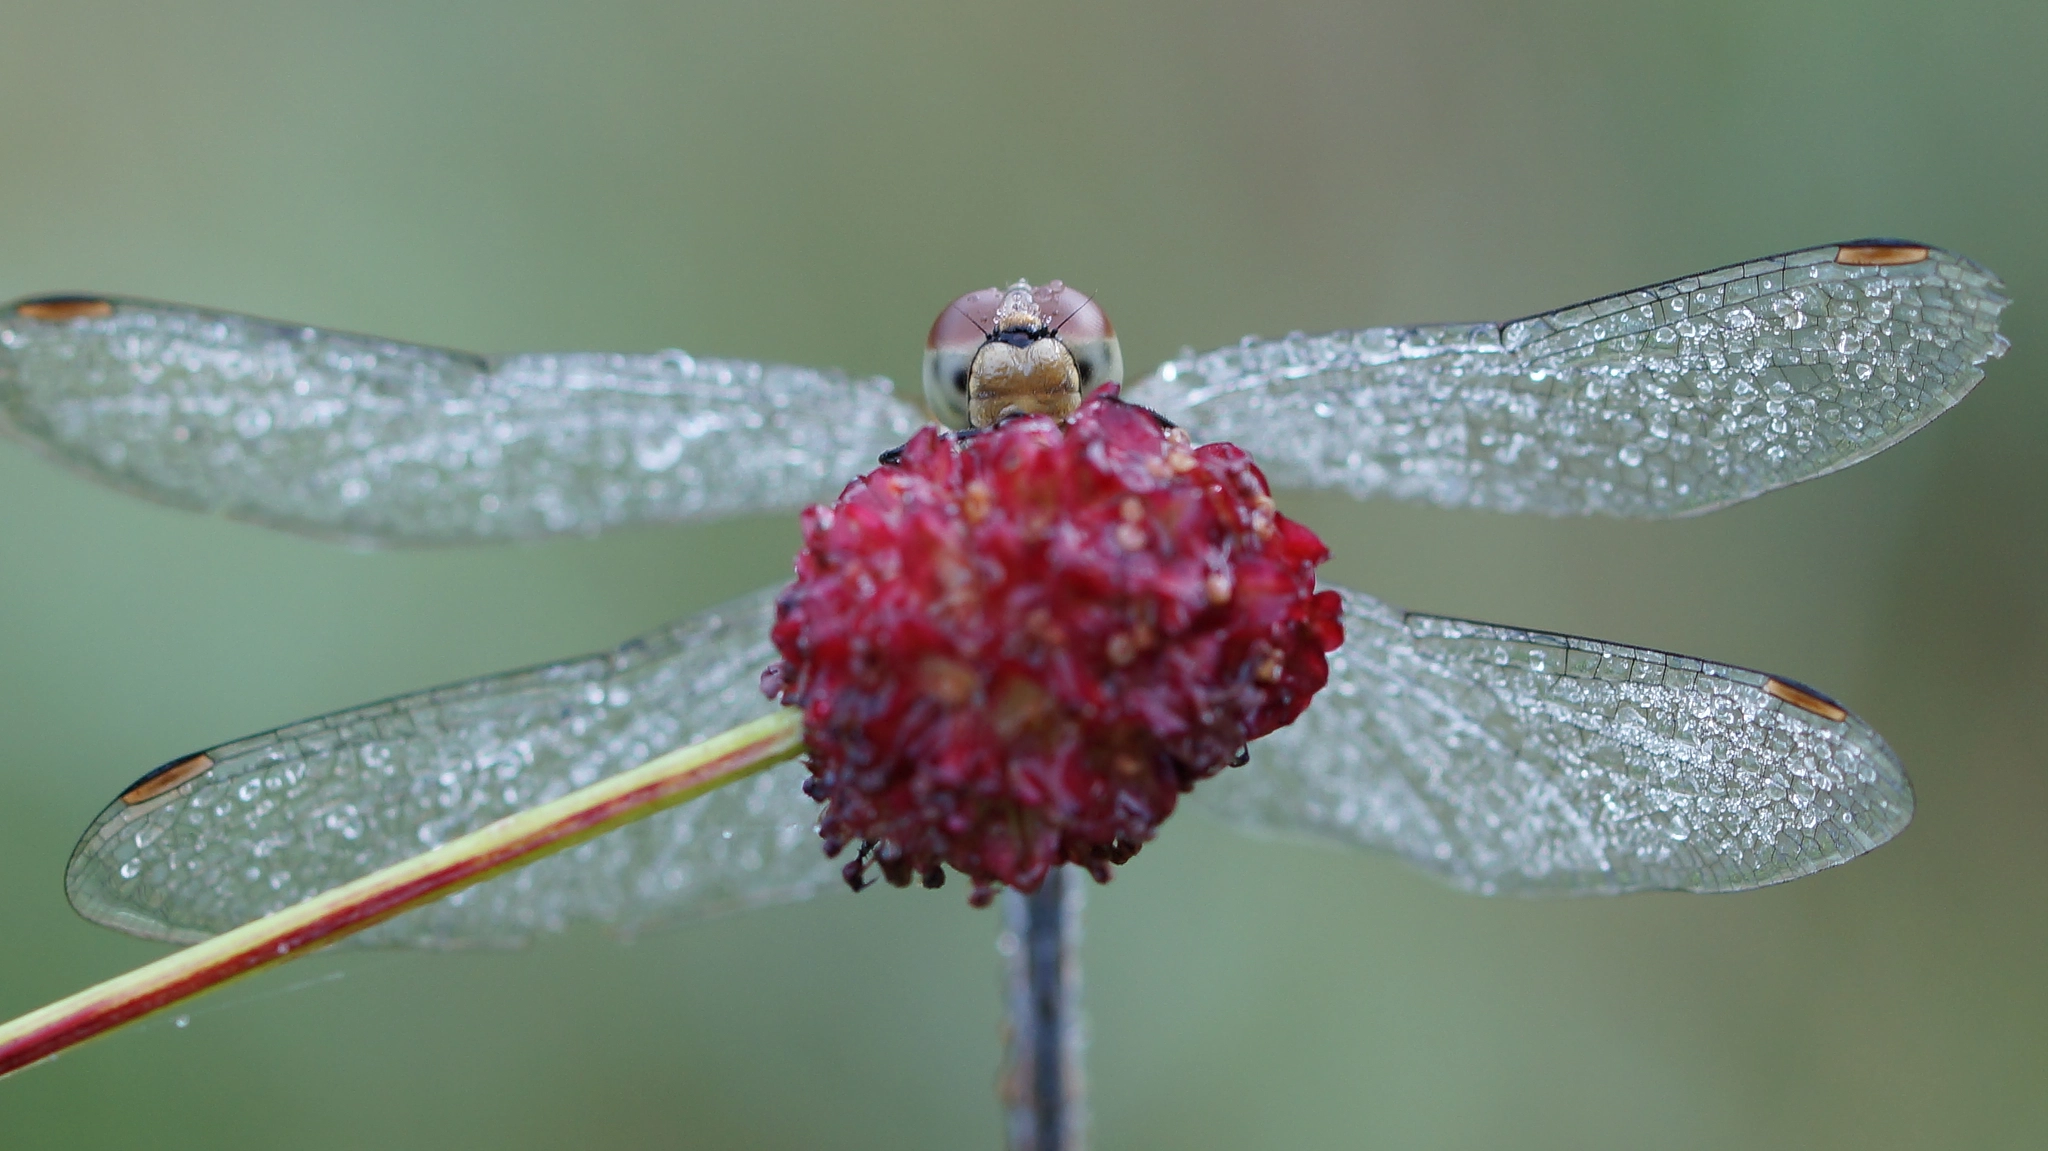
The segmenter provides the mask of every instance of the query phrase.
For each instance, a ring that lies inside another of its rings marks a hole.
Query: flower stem
[[[1081,969],[1079,954],[1084,885],[1078,872],[1070,866],[1055,869],[1036,893],[1027,896],[1005,893],[1006,927],[998,947],[1007,960],[1007,1040],[1001,1092],[1004,1101],[1008,1151],[1085,1151],[1085,1039],[1080,1012]]]
[[[555,801],[502,819],[448,843],[192,946],[0,1026],[0,1077],[242,975],[285,961],[387,919],[758,772],[803,751],[800,712],[785,710],[659,757]]]

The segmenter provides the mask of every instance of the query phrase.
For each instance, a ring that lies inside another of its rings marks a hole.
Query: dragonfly
[[[928,420],[884,379],[671,351],[483,356],[167,303],[74,294],[18,300],[0,312],[0,428],[91,478],[163,503],[357,545],[461,544],[694,521],[824,502]],[[1244,341],[1165,362],[1123,393],[1205,441],[1231,441],[1253,454],[1274,486],[1551,516],[1677,517],[1701,513],[1845,467],[1896,443],[1960,400],[2004,350],[2001,283],[1970,259],[1914,242],[1870,239],[1782,253],[1507,322],[1387,327]],[[1779,676],[1617,643],[1405,611],[1341,588],[1347,641],[1330,657],[1329,684],[1299,721],[1252,744],[1249,763],[1201,784],[1189,802],[1250,831],[1387,851],[1458,887],[1481,894],[1608,894],[1648,890],[1735,891],[1786,881],[1843,862],[1888,840],[1911,819],[1913,794],[1897,756],[1869,725],[1820,692]],[[771,710],[757,679],[771,662],[775,589],[764,589],[596,653],[346,709],[184,755],[140,778],[87,829],[65,871],[68,897],[88,919],[155,940],[197,941]],[[370,929],[360,943],[432,946],[512,944],[581,920],[626,928],[810,896],[841,882],[813,834],[817,812],[794,762]],[[931,414],[968,423],[960,375],[979,344],[994,341],[992,289],[943,311],[927,342],[924,377]],[[1084,383],[1123,375],[1114,332],[1093,302],[1079,294],[1039,336],[1061,341]],[[1071,288],[1038,289],[1052,312]]]

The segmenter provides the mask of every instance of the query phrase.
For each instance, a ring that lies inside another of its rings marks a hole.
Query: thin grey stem
[[[1007,1037],[1001,1092],[1005,1108],[1008,1151],[1085,1151],[1085,1040],[1080,1012],[1081,972],[1079,953],[1084,883],[1072,867],[1061,867],[1032,895],[1004,894],[1005,929],[997,944],[1007,966]]]

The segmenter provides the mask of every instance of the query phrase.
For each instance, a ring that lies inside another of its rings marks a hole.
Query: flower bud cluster
[[[979,904],[999,885],[1032,892],[1059,863],[1079,863],[1101,880],[1138,850],[1196,782],[1242,760],[1246,743],[1296,719],[1328,677],[1325,655],[1342,641],[1337,595],[1315,591],[1314,569],[1329,554],[1315,534],[1277,513],[1263,477],[1245,453],[1227,444],[1202,446],[1104,386],[1064,424],[1042,415],[1009,419],[991,430],[954,436],[926,427],[886,464],[849,485],[836,503],[806,512],[796,580],[781,594],[773,639],[784,660],[762,677],[765,692],[804,710],[811,796],[826,805],[819,824],[829,854],[860,844],[846,876],[858,888],[871,865],[894,884],[939,884],[946,864],[970,878]]]

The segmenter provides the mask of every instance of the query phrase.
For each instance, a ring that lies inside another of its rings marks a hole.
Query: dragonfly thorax
[[[1090,297],[1056,280],[1038,287],[1021,280],[1004,289],[991,288],[965,294],[948,305],[935,320],[928,337],[922,371],[926,399],[934,417],[952,427],[987,427],[1009,414],[1048,414],[1061,419],[1075,411],[1086,388],[1123,377],[1118,341],[1105,315]]]

